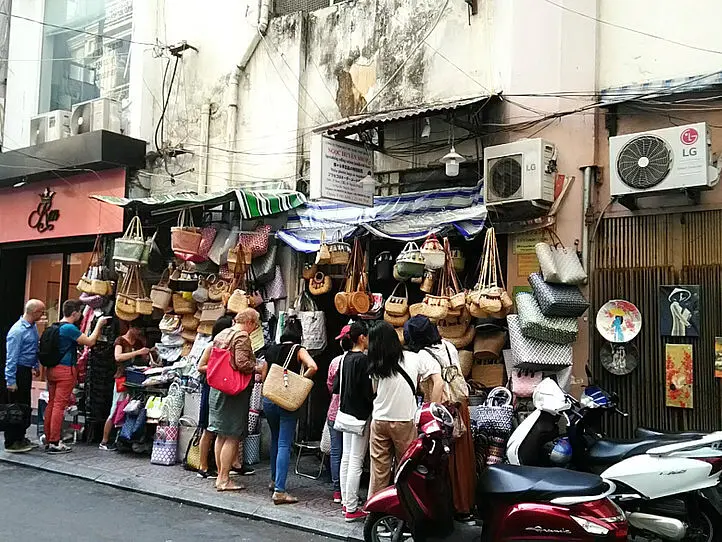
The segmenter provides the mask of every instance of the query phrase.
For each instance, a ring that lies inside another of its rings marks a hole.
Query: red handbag
[[[252,257],[256,257],[264,255],[268,251],[269,243],[269,236],[271,232],[271,225],[260,225],[252,232],[240,232],[238,244],[252,253]]]
[[[206,378],[209,386],[227,395],[237,395],[247,388],[253,375],[251,373],[247,374],[236,371],[232,365],[231,360],[231,351],[213,346],[210,353],[207,368]]]

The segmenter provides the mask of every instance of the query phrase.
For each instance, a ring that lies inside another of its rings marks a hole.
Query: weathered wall
[[[696,0],[692,2],[682,2],[674,0],[599,0],[599,20],[629,28],[635,31],[604,24],[599,25],[599,70],[598,81],[600,89],[656,80],[716,72],[721,69],[722,36],[719,31],[719,22],[722,18],[722,3],[717,0]],[[663,39],[652,37],[641,33],[653,34]],[[711,51],[698,50],[694,47]]]

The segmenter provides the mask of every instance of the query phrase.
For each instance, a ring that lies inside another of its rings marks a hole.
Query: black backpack
[[[39,346],[38,357],[41,365],[47,368],[51,368],[57,366],[63,357],[65,353],[61,353],[59,344],[60,338],[60,327],[65,323],[57,321],[44,330],[39,342]]]

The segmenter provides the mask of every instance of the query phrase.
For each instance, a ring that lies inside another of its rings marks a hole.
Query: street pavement
[[[158,542],[267,541],[284,541],[299,539],[310,542],[326,542],[328,538],[259,521],[239,517],[142,494],[127,491],[89,481],[0,462],[0,540],[18,542],[91,542],[130,540],[142,542]]]

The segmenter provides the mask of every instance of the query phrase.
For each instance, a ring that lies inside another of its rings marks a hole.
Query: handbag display
[[[134,216],[129,223],[122,237],[115,239],[113,250],[113,260],[127,263],[136,264],[140,263],[145,246],[141,221],[138,216]]]
[[[349,433],[359,435],[363,435],[366,427],[367,420],[360,420],[353,416],[343,412],[339,407],[334,424],[334,430],[344,433]],[[345,360],[345,356],[339,365],[339,396],[342,397],[343,381],[343,367]]]
[[[135,266],[129,266],[128,271],[123,278],[116,297],[115,309],[115,313],[121,320],[128,321],[135,320],[139,315],[136,309],[136,301],[139,295],[138,288],[138,284],[135,278],[137,271],[137,265]]]
[[[359,318],[366,320],[376,320],[382,316],[384,302],[382,293],[374,293],[370,295],[371,305],[370,309],[366,313],[359,314]]]
[[[543,380],[543,372],[539,371],[519,370],[514,370],[510,377],[511,385],[511,389],[515,396],[523,398],[532,397],[535,388]]]
[[[101,247],[101,236],[96,236],[92,253],[87,270],[79,280],[76,287],[80,292],[91,295],[100,296],[112,295],[112,284],[109,280],[105,280],[107,277],[107,270],[103,264],[103,253]]]
[[[269,248],[269,239],[271,232],[271,226],[260,224],[251,232],[241,232],[239,236],[238,243],[241,246],[248,252],[250,252],[252,258],[261,256],[267,253]]]
[[[189,331],[194,332],[197,330],[200,323],[200,319],[195,316],[197,315],[191,314],[187,314],[182,316],[181,320],[181,324],[184,331]]]
[[[331,290],[332,286],[332,282],[331,277],[319,271],[309,282],[309,290],[312,295],[323,295],[327,293]]]
[[[291,360],[297,353],[299,346],[295,345],[291,348],[283,366],[279,365],[275,363],[271,365],[268,371],[267,377],[263,385],[263,396],[278,406],[288,411],[296,411],[302,406],[313,387],[313,381],[293,372],[288,370],[288,366]]]
[[[508,314],[513,306],[513,302],[506,291],[503,282],[503,277],[494,228],[489,228],[487,231],[484,246],[483,256],[481,261],[479,278],[473,290],[467,294],[467,307],[473,317],[480,318],[490,317],[503,318]]]
[[[565,248],[558,236],[554,233],[550,231],[553,243],[551,245],[543,242],[535,244],[535,250],[544,280],[550,283],[556,283],[574,285],[578,285],[584,283],[587,279],[587,275],[583,268],[576,251],[577,250]]]
[[[327,345],[326,322],[325,313],[319,310],[316,304],[305,290],[299,295],[294,304],[294,308],[301,323],[303,341],[302,346],[310,352],[320,352],[324,350]]]
[[[404,282],[398,282],[391,294],[385,303],[384,308],[385,308],[385,312],[393,316],[399,317],[408,315],[408,290]],[[396,295],[398,289],[403,286],[404,297]]]
[[[425,268],[435,270],[440,269],[444,266],[446,259],[446,254],[441,244],[434,234],[429,235],[420,248],[420,253],[424,260]]]
[[[171,244],[172,250],[176,256],[184,260],[188,260],[194,258],[199,258],[199,252],[202,236],[199,228],[194,227],[192,212],[186,209],[182,209],[178,217],[177,226],[171,228]]]
[[[151,287],[150,298],[152,303],[152,307],[160,310],[164,312],[169,308],[171,304],[173,291],[169,287],[169,280],[170,272],[168,268],[166,268],[161,276],[159,282]]]
[[[577,286],[569,285],[550,284],[544,281],[540,273],[532,273],[528,279],[540,308],[541,312],[546,316],[551,317],[579,317],[583,315],[589,307],[589,303],[584,297],[580,290]]]
[[[507,437],[511,433],[513,416],[512,395],[510,391],[503,387],[496,387],[490,392],[484,405],[476,406],[469,408],[472,427],[476,432],[484,433],[489,436]]]
[[[572,346],[547,342],[525,337],[522,333],[518,315],[508,315],[507,320],[511,348],[515,361],[515,368],[539,369],[548,368],[560,368],[572,366],[573,362]]]
[[[224,279],[217,278],[212,282],[210,282],[208,289],[208,296],[210,301],[223,301],[223,296],[231,293],[232,289],[232,285],[231,281]]]
[[[522,332],[525,337],[561,344],[569,344],[576,341],[578,333],[578,324],[576,318],[566,317],[550,317],[544,316],[536,300],[532,294],[526,292],[522,292],[516,295],[516,301],[519,324]]]
[[[328,245],[330,256],[330,265],[348,265],[351,258],[352,249],[350,244],[343,241],[343,237],[342,232],[338,229],[335,239],[330,243]]]
[[[417,244],[409,241],[396,259],[395,270],[400,276],[408,278],[419,278],[423,277],[425,265],[424,259]]]
[[[150,260],[150,256],[153,251],[154,247],[156,246],[155,242],[158,232],[157,229],[152,236],[147,238],[144,247],[139,264],[143,266],[147,266]]]
[[[360,240],[356,238],[353,246],[351,259],[346,270],[346,278],[343,291],[337,293],[334,298],[334,304],[338,312],[345,315],[354,315],[366,313],[371,309],[371,298],[368,289],[368,283],[364,268],[365,255],[361,247]]]
[[[460,249],[451,249],[451,256],[453,268],[457,273],[461,273],[464,271],[466,262],[465,257],[463,253]]]
[[[277,247],[275,244],[268,249],[266,253],[252,261],[251,266],[252,275],[256,284],[261,285],[268,283],[274,278],[276,261]]]
[[[426,269],[425,268],[420,287],[421,292],[429,294],[434,292],[435,287],[437,279],[437,270]]]
[[[380,281],[385,281],[393,279],[393,271],[394,259],[392,253],[388,251],[385,251],[378,254],[374,260],[374,266],[376,270],[376,279]]]
[[[410,315],[407,311],[403,316],[395,316],[385,311],[384,314],[384,320],[393,326],[393,327],[400,328],[410,319]]]

